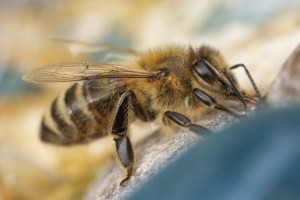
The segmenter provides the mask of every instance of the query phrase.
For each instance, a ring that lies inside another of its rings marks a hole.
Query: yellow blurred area
[[[29,68],[37,67],[46,63],[56,62],[76,59],[70,53],[67,45],[55,42],[51,39],[61,38],[93,41],[97,41],[117,27],[121,34],[128,36],[133,36],[136,31],[142,23],[142,17],[136,17],[142,15],[147,15],[147,12],[151,12],[151,7],[155,6],[157,1],[148,2],[135,1],[130,3],[127,1],[88,1],[83,2],[78,0],[73,1],[52,1],[54,2],[43,1],[46,5],[37,1],[20,1],[14,5],[10,3],[11,8],[6,10],[3,6],[1,10],[1,24],[6,28],[2,30],[1,43],[2,41],[1,56],[4,57],[9,54],[11,63],[12,61]]]
[[[95,175],[99,170],[101,165],[105,166],[105,164],[111,157],[111,144],[109,138],[88,145],[84,145],[69,147],[62,147],[41,143],[38,134],[39,126],[43,111],[46,107],[45,103],[49,99],[28,97],[18,101],[14,101],[1,106],[0,123],[1,127],[0,142],[1,140],[0,155],[1,159],[0,172],[0,182],[1,194],[4,199],[39,199],[43,196],[43,199],[76,199],[83,195],[86,188]]]
[[[280,67],[286,58],[299,42],[300,28],[300,4],[296,1],[289,1],[288,6],[284,0],[272,4],[270,0],[260,4],[239,0],[220,1],[222,0],[206,1],[188,0],[140,1],[56,0],[17,0],[0,2],[0,112],[0,200],[25,199],[47,199],[51,200],[82,199],[87,188],[91,183],[96,175],[112,159],[113,143],[109,137],[94,142],[90,144],[70,147],[61,147],[42,143],[39,139],[38,132],[42,116],[55,97],[71,84],[66,83],[44,84],[34,84],[21,81],[22,75],[39,66],[51,63],[57,63],[65,61],[80,61],[100,58],[94,55],[78,54],[73,53],[70,44],[53,40],[54,39],[71,39],[96,43],[109,43],[126,47],[131,47],[143,50],[148,48],[171,43],[178,43],[192,45],[209,44],[222,50],[230,64],[245,63],[250,69],[260,89],[265,93],[278,72]],[[237,75],[242,87],[251,92],[249,82],[242,71],[237,71]]]

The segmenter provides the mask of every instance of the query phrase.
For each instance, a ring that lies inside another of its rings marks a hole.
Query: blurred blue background
[[[300,114],[300,107],[296,105],[292,107],[270,111],[263,111],[256,115],[242,121],[199,142],[181,157],[155,176],[145,184],[134,194],[128,199],[172,199],[176,200],[187,199],[199,199],[212,200],[216,199],[233,200],[263,200],[300,199],[300,175],[299,171],[300,163],[300,126],[299,122]]]

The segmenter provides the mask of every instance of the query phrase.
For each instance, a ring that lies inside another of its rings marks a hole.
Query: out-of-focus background
[[[21,80],[22,75],[41,65],[66,61],[91,60],[100,60],[102,55],[88,54],[78,51],[78,45],[55,41],[54,39],[65,39],[81,41],[92,43],[106,43],[143,50],[154,47],[172,43],[194,45],[199,45],[205,43],[220,49],[224,54],[230,64],[243,63],[248,66],[261,91],[265,94],[284,61],[300,41],[300,0],[268,0],[264,1],[228,0],[201,1],[193,0],[137,1],[59,0],[21,0],[9,1],[1,0],[0,5],[0,148],[0,199],[81,199],[101,167],[111,160],[113,147],[110,138],[101,139],[90,144],[65,148],[41,143],[38,135],[39,123],[44,112],[49,106],[54,97],[70,85],[65,83],[45,84],[31,84]],[[242,87],[253,93],[242,70],[236,70],[237,75]]]

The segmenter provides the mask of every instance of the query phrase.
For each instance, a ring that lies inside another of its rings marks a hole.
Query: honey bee
[[[197,47],[172,45],[164,47],[142,52],[126,51],[135,57],[123,65],[115,64],[81,62],[47,65],[34,70],[22,79],[33,82],[75,82],[67,91],[54,100],[48,113],[43,117],[40,132],[40,136],[43,141],[63,145],[69,145],[83,143],[111,134],[115,142],[117,156],[126,172],[126,177],[119,183],[123,187],[134,173],[134,154],[129,135],[128,125],[136,119],[148,122],[156,121],[164,127],[169,127],[175,131],[179,128],[185,128],[198,134],[205,134],[210,132],[207,128],[193,123],[203,117],[208,110],[217,109],[228,113],[236,117],[245,115],[224,105],[227,100],[240,101],[246,111],[249,104],[256,104],[258,100],[251,97],[241,90],[232,70],[238,67],[244,67],[259,99],[260,94],[247,68],[242,64],[235,65],[230,67],[225,60],[220,51],[209,46],[204,45]]]

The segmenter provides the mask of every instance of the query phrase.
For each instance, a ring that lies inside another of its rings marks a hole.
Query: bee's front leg
[[[196,124],[192,124],[189,118],[179,113],[171,111],[168,111],[164,113],[163,118],[163,122],[166,126],[167,124],[167,120],[171,120],[171,121],[176,123],[178,125],[182,127],[186,127],[187,128],[191,131],[199,135],[204,135],[211,132],[210,130],[202,126]]]
[[[196,87],[193,91],[194,94],[197,99],[206,105],[212,108],[223,111],[237,118],[245,117],[246,115],[238,113],[220,104],[214,99],[204,92],[197,88]]]
[[[230,70],[231,70],[235,69],[239,67],[245,68],[244,69],[246,74],[251,83],[252,86],[255,91],[256,95],[259,100],[261,99],[261,95],[259,89],[258,89],[256,84],[252,77],[252,76],[247,68],[244,64],[237,64],[232,66],[231,65]]]
[[[126,177],[120,182],[120,186],[125,186],[125,183],[129,180],[132,175],[134,171],[134,154],[132,146],[129,138],[127,134],[128,132],[128,124],[129,120],[128,118],[129,114],[128,114],[130,107],[131,101],[131,97],[134,95],[132,91],[126,91],[121,97],[118,104],[112,125],[112,134],[113,134],[117,152],[117,155],[120,161],[120,162],[125,169],[127,173]]]

